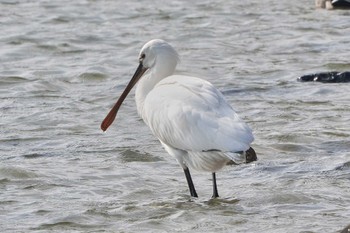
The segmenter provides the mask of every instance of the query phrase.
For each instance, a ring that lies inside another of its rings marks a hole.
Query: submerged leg
[[[198,197],[198,196],[195,189],[190,173],[188,168],[184,168],[184,171],[189,188],[190,192],[190,193],[192,197]]]
[[[215,172],[212,173],[213,187],[213,193],[212,198],[216,198],[219,197],[217,187],[216,180],[216,176]]]

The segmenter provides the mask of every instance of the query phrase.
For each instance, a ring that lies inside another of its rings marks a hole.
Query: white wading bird
[[[252,130],[243,122],[224,98],[221,92],[210,83],[199,78],[181,75],[173,75],[179,58],[177,53],[171,45],[161,39],[154,39],[145,44],[139,53],[139,65],[134,75],[122,94],[100,126],[104,132],[113,122],[122,103],[130,91],[138,81],[135,96],[138,113],[169,154],[175,157],[184,170],[191,196],[198,197],[188,168],[205,171],[212,172],[213,190],[213,198],[218,197],[215,172],[234,160],[239,155],[245,157],[246,163],[257,160],[255,152],[250,146],[253,140]]]

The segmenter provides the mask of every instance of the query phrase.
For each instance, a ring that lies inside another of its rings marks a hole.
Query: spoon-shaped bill
[[[122,94],[119,98],[115,105],[113,107],[103,121],[100,126],[103,131],[106,131],[111,124],[112,124],[116,117],[118,111],[121,105],[126,97],[133,87],[138,81],[142,76],[147,69],[148,68],[143,67],[141,61],[135,73],[125,89]]]

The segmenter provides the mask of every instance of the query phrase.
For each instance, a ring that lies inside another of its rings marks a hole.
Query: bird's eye
[[[145,54],[141,54],[140,59],[141,60],[143,60],[145,58]]]

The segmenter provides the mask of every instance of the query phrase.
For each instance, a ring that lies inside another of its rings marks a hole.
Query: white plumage
[[[141,117],[150,128],[155,136],[164,144],[167,145],[166,149],[171,155],[173,150],[180,150],[191,155],[183,157],[185,164],[197,170],[201,170],[215,172],[223,166],[231,159],[229,154],[223,152],[240,152],[248,150],[253,139],[250,128],[244,123],[227,103],[220,92],[212,86],[209,82],[193,77],[173,75],[166,78],[159,82],[147,96],[144,102],[144,106],[139,108]],[[214,151],[220,151],[224,153],[211,153]],[[137,90],[143,86],[139,85]]]
[[[101,125],[102,130],[106,130],[113,121],[122,102],[133,86],[138,82],[135,94],[138,113],[154,134],[160,141],[168,153],[176,158],[184,170],[192,196],[197,196],[189,172],[188,168],[213,172],[214,191],[213,198],[218,196],[216,188],[215,173],[230,161],[245,154],[244,152],[250,149],[250,145],[254,139],[250,128],[239,117],[220,92],[210,83],[199,78],[181,75],[173,75],[178,59],[176,51],[166,41],[155,39],[145,44],[141,50],[139,57],[140,64],[134,76],[117,103]]]

